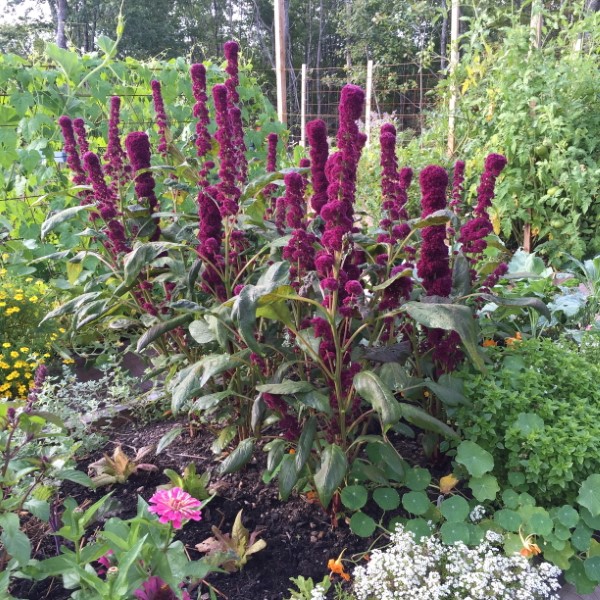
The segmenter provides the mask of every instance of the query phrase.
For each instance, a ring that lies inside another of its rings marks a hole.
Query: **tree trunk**
[[[56,33],[56,43],[60,48],[67,49],[67,42],[65,28],[66,24],[67,12],[67,0],[58,0],[57,4],[57,8],[56,15],[57,13]]]

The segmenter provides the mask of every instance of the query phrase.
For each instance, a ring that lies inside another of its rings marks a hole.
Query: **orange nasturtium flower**
[[[521,332],[517,331],[514,337],[510,337],[505,340],[507,346],[513,345],[514,343],[522,341],[522,336]]]
[[[327,566],[331,573],[332,574],[336,574],[342,577],[346,581],[350,581],[350,575],[345,572],[343,564],[341,559],[344,552],[344,549],[337,559],[329,559]]]
[[[495,340],[491,339],[485,339],[482,344],[483,347],[493,347],[497,346],[497,342]]]
[[[519,533],[523,547],[520,551],[520,554],[526,558],[529,558],[541,554],[541,550],[538,545],[533,542],[534,537],[533,534],[526,537],[525,538],[519,528]]]

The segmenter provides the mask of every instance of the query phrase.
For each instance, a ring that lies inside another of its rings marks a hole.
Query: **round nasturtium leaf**
[[[360,485],[351,485],[344,488],[341,493],[341,500],[343,505],[350,510],[359,510],[360,508],[364,507],[367,502],[368,497],[368,493],[365,487]]]
[[[464,466],[472,477],[480,477],[493,469],[494,463],[492,455],[486,450],[474,442],[466,440],[459,444],[455,461]]]
[[[400,497],[397,491],[394,488],[387,487],[383,488],[378,488],[373,491],[373,500],[384,510],[394,510],[400,506]]]
[[[507,489],[502,492],[502,496],[503,504],[509,509],[514,509],[518,508],[519,504],[519,494],[515,490],[511,489]]]
[[[420,542],[422,538],[431,536],[432,532],[432,529],[429,524],[425,519],[421,518],[415,518],[407,521],[405,525],[405,530],[413,533],[415,537],[415,541]]]
[[[478,478],[474,477],[470,479],[469,484],[475,498],[480,502],[487,500],[495,500],[500,488],[496,478],[492,475],[488,473]]]
[[[421,491],[426,489],[431,482],[431,474],[427,469],[416,467],[406,472],[406,485],[413,491]]]
[[[368,537],[372,535],[376,528],[376,522],[371,517],[360,511],[355,513],[350,520],[350,527],[353,532],[360,537]]]
[[[579,523],[573,532],[571,536],[571,542],[575,549],[581,552],[585,552],[589,549],[592,537],[593,531],[584,524],[583,523]]]
[[[469,515],[470,509],[468,502],[460,496],[454,496],[441,502],[440,509],[442,514],[448,522],[464,522]]]
[[[502,509],[495,512],[493,517],[494,521],[504,529],[511,532],[518,532],[522,522],[521,516],[515,511],[508,509]]]
[[[584,564],[579,558],[575,558],[571,563],[569,567],[565,572],[565,579],[577,588],[578,593],[583,594],[591,594],[595,591],[597,584],[588,578],[585,572]]]
[[[445,544],[450,545],[461,542],[468,544],[470,539],[470,527],[465,523],[446,522],[441,526],[440,531],[441,539]]]
[[[390,520],[387,528],[389,532],[395,532],[398,524],[402,525],[404,523],[404,519],[399,516],[395,516],[390,519]]]
[[[567,528],[574,528],[578,524],[579,520],[579,514],[576,509],[569,505],[565,505],[556,510],[555,515],[560,524]]]
[[[431,503],[426,493],[419,491],[412,491],[403,495],[402,502],[403,507],[410,513],[418,516],[425,514],[428,510]]]
[[[600,556],[595,556],[587,558],[584,562],[584,568],[586,576],[591,580],[595,582],[600,582]]]

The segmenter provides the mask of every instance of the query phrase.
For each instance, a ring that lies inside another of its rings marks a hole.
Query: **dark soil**
[[[213,482],[220,485],[218,495],[204,509],[202,522],[190,522],[181,530],[179,537],[185,544],[192,559],[202,558],[194,546],[211,536],[211,526],[216,525],[228,533],[238,512],[243,508],[243,523],[250,530],[263,530],[261,536],[267,543],[266,549],[254,555],[241,572],[231,574],[211,573],[206,580],[228,600],[280,600],[288,596],[288,588],[292,587],[290,577],[305,576],[320,581],[327,572],[327,560],[338,556],[344,549],[346,558],[355,556],[357,562],[374,540],[357,538],[342,520],[337,527],[332,527],[330,518],[319,504],[309,502],[305,497],[295,495],[286,502],[279,501],[276,481],[266,486],[260,478],[265,468],[266,454],[256,450],[254,460],[241,472],[217,478],[215,455],[211,451],[212,435],[197,433],[192,437],[187,432],[157,456],[150,455],[144,462],[151,462],[160,469],[156,472],[139,472],[124,485],[111,487],[120,506],[109,515],[130,518],[135,516],[138,494],[148,501],[158,485],[169,482],[162,472],[166,467],[181,472],[189,462],[195,462],[199,473],[209,470],[213,471]],[[115,431],[105,451],[110,452],[118,442],[131,457],[139,447],[156,444],[163,434],[176,425],[172,422],[160,422],[141,427],[130,423]],[[64,600],[70,597],[70,593],[62,588],[60,581],[42,582],[19,581],[12,589],[13,596],[24,599]],[[36,558],[41,559],[56,555],[56,542],[45,524],[31,520],[25,525],[32,539]],[[68,482],[61,489],[61,497],[73,496],[79,503],[97,500],[108,492],[109,488],[92,491]],[[192,593],[193,598],[208,598],[206,585]],[[99,453],[81,462],[80,469],[85,470],[88,463],[100,457]]]

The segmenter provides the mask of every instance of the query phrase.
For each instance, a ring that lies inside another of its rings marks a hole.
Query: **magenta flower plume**
[[[266,168],[267,172],[275,172],[277,167],[277,155],[278,135],[275,133],[269,133],[267,137],[268,148],[267,153],[267,164]]]
[[[75,118],[73,121],[73,127],[75,134],[77,138],[77,143],[79,147],[79,150],[82,155],[89,151],[89,145],[87,139],[87,134],[84,120],[81,118]]]
[[[151,86],[156,122],[159,133],[159,140],[158,151],[161,155],[166,156],[168,148],[167,141],[167,132],[168,120],[165,109],[164,102],[162,95],[161,86],[160,82],[156,80],[151,80]]]
[[[119,183],[125,180],[125,153],[121,145],[119,128],[121,99],[117,96],[112,96],[110,103],[110,111],[108,127],[108,139],[107,148],[103,158],[105,163],[104,170],[105,174],[111,179],[115,188],[117,188]]]
[[[122,253],[128,253],[131,249],[127,242],[125,230],[121,222],[117,219],[118,215],[116,200],[112,192],[106,184],[99,159],[97,155],[91,152],[87,152],[83,157],[83,165],[86,170],[93,189],[93,192],[98,210],[107,227],[107,233],[109,240],[108,249],[115,254]]]
[[[142,584],[141,588],[135,590],[133,593],[137,600],[179,600],[177,595],[159,576],[152,576]],[[182,591],[182,600],[190,600],[190,594],[186,591]]]
[[[465,162],[460,160],[455,163],[454,168],[452,191],[452,198],[450,204],[450,206],[456,214],[460,214],[461,212],[463,202],[462,198],[463,190],[465,166]]]
[[[149,512],[156,514],[159,518],[159,522],[164,523],[169,523],[176,529],[180,529],[184,523],[190,520],[198,521],[201,520],[201,502],[180,488],[175,487],[168,490],[158,490],[149,500]]]
[[[241,194],[236,184],[236,171],[235,150],[232,135],[232,130],[227,103],[227,87],[222,84],[216,84],[212,90],[215,107],[215,114],[217,125],[215,137],[219,145],[219,177],[220,181],[218,185],[220,210],[223,216],[236,215],[238,211],[238,201]]]
[[[207,103],[208,99],[206,89],[207,89],[206,78],[206,67],[202,64],[193,64],[190,70],[193,94],[196,101],[193,108],[193,115],[198,120],[196,124],[196,136],[197,156],[202,157],[207,155],[211,148],[211,136],[208,129],[210,121]]]
[[[424,289],[429,296],[435,295],[445,297],[450,295],[452,284],[452,278],[449,263],[449,252],[445,242],[446,233],[444,225],[436,225],[423,228],[422,233],[422,240],[421,253],[417,266],[418,273],[422,280]],[[423,219],[436,211],[446,208],[446,190],[448,183],[448,176],[445,170],[437,166],[431,165],[422,170],[420,176],[422,215]]]
[[[474,218],[467,222],[461,227],[459,241],[462,245],[463,252],[468,255],[472,264],[478,260],[487,246],[485,237],[493,231],[493,227],[489,217],[488,210],[492,205],[492,200],[494,196],[496,180],[507,163],[506,157],[498,154],[490,154],[485,161],[484,169],[477,192],[478,201],[473,211]]]
[[[136,194],[140,203],[146,202],[151,216],[154,220],[153,214],[158,210],[158,200],[154,191],[155,185],[155,181],[152,173],[148,170],[151,166],[151,152],[149,138],[145,132],[133,132],[127,135],[125,142],[126,149],[133,174]],[[157,241],[160,236],[160,228],[157,222],[154,231],[150,237],[150,241]]]
[[[329,148],[327,140],[327,127],[324,121],[320,120],[309,121],[306,127],[307,133],[307,137],[310,148],[311,171],[313,194],[311,201],[311,206],[317,215],[320,214],[321,208],[327,203],[327,195],[328,181],[325,173],[325,169],[329,153]]]
[[[241,112],[238,106],[240,100],[237,88],[239,85],[239,68],[238,64],[239,44],[234,41],[229,41],[224,44],[224,52],[227,62],[226,71],[229,76],[225,83],[227,90],[227,99],[229,116],[231,123],[231,129],[233,149],[233,157],[235,161],[238,183],[244,183],[247,173],[247,161],[245,156],[246,148],[244,140],[244,136]]]
[[[378,235],[378,242],[394,243],[396,241],[393,232],[393,227],[398,224],[401,209],[400,202],[400,187],[398,177],[398,169],[396,153],[396,131],[393,125],[389,124],[384,124],[381,129],[380,136],[380,143],[381,151],[380,164],[382,168],[381,178],[382,192],[382,208],[385,212],[386,216],[380,223],[380,227],[388,232]]]
[[[68,116],[64,115],[58,119],[64,141],[64,150],[67,155],[67,164],[71,171],[73,176],[72,178],[75,185],[85,185],[87,182],[87,178],[82,166],[80,156],[78,150],[74,132],[72,120]]]

